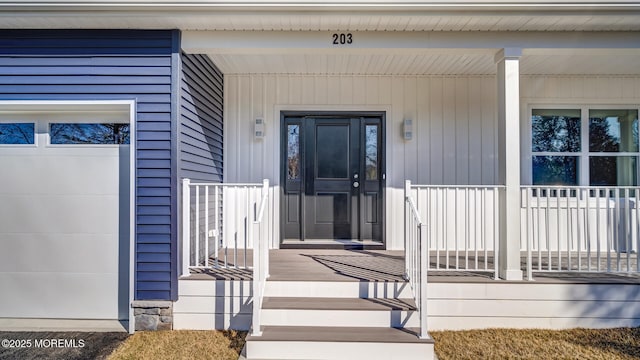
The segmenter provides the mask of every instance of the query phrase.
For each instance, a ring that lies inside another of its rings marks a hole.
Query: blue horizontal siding
[[[147,281],[141,281],[141,283],[138,287],[138,291],[142,292],[147,291],[154,291],[159,293],[164,291],[163,289],[170,285],[170,283],[168,282],[156,281],[145,280]],[[169,276],[169,273],[167,273],[166,276]]]
[[[137,243],[165,243],[170,244],[171,242],[171,238],[170,234],[164,234],[160,235],[154,234],[138,234],[137,241]]]
[[[176,115],[172,92],[177,68],[175,58],[179,51],[179,31],[112,30],[0,30],[0,100],[136,100],[137,130],[136,211],[135,298],[142,300],[175,300],[177,281],[175,246],[177,242],[176,217],[176,164],[172,158],[174,143],[172,121]]]
[[[187,177],[197,181],[205,181],[222,182],[223,178],[223,75],[206,55],[181,54],[182,73],[180,93],[180,103],[179,152],[180,160],[178,166],[179,178]]]
[[[163,263],[139,263],[138,265],[139,271],[144,272],[156,272],[169,272],[171,268],[169,264]]]
[[[152,271],[148,270],[146,271],[141,272],[138,276],[141,282],[142,281],[149,282],[153,284],[149,287],[145,287],[148,289],[153,290],[157,290],[157,288],[158,284],[162,284],[164,282],[159,282],[155,281],[155,279],[163,277],[167,275],[167,271]]]
[[[95,54],[80,54],[72,57],[68,54],[63,57],[37,57],[25,56],[25,54],[17,53],[4,55],[15,55],[19,56],[23,59],[21,65],[31,67],[39,67],[32,73],[24,69],[18,70],[12,74],[38,74],[38,71],[51,74],[58,74],[50,67],[60,67],[61,75],[77,75],[79,71],[85,74],[114,74],[125,74],[129,71],[144,75],[149,74],[144,71],[149,71],[153,74],[167,74],[160,67],[171,67],[171,59],[168,59],[166,55],[156,56],[144,56],[145,60],[143,66],[137,59],[128,56],[122,57],[116,57],[112,56],[104,57],[94,57],[85,55],[97,55]],[[0,66],[13,65],[9,58],[0,58]],[[40,49],[41,54],[47,54],[46,49]],[[138,73],[135,69],[142,69],[146,69]],[[70,69],[78,69],[75,73]],[[6,32],[0,35],[1,36],[6,36]],[[63,72],[68,70],[68,74]]]
[[[138,244],[137,247],[138,251],[142,253],[170,253],[170,244],[141,243],[143,244]]]
[[[155,131],[166,131],[171,132],[170,124],[165,121],[161,122],[157,121],[159,118],[154,118],[150,120],[142,119],[137,119],[138,129],[140,131],[148,132]]]

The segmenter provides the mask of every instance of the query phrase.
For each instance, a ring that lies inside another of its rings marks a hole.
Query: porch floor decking
[[[270,281],[330,281],[341,282],[348,281],[395,282],[405,282],[403,277],[404,267],[404,251],[372,250],[298,249],[270,250]],[[602,283],[640,283],[640,273],[636,272],[637,266],[637,254],[630,254],[632,272],[605,272],[587,271],[588,258],[582,254],[582,271],[536,271],[538,258],[537,253],[533,260],[534,268],[533,276],[535,282]],[[225,267],[224,257],[218,260],[218,268],[213,268],[216,260],[210,259],[209,264],[211,268],[191,269],[190,279],[215,280],[243,280],[247,281],[252,279],[252,269],[236,268],[232,267],[236,261],[240,267],[252,265],[252,250],[238,252],[236,259],[230,253],[228,257],[229,268]],[[428,282],[495,282],[493,270],[480,271],[470,270],[449,270],[442,268],[438,270],[429,269]],[[542,268],[548,268],[548,256],[541,259]],[[466,259],[463,253],[458,256],[459,265],[465,264]],[[558,257],[551,256],[552,267],[557,268]],[[449,256],[450,265],[455,264],[455,253]],[[486,260],[493,267],[493,257],[491,253]],[[474,256],[468,255],[469,264],[475,263]],[[616,269],[616,257],[612,257],[612,269]],[[431,254],[431,266],[435,266],[435,257]],[[577,270],[577,256],[571,260]],[[592,269],[596,268],[594,263],[596,259],[592,258]],[[484,264],[484,257],[479,259],[479,263]],[[606,267],[606,256],[601,259]],[[522,256],[523,264],[527,256]],[[521,269],[526,272],[526,265]],[[443,265],[443,258],[439,263]],[[621,260],[626,260],[626,255]]]

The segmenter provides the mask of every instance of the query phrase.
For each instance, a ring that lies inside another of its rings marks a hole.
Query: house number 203
[[[333,35],[332,33],[333,43],[335,45],[343,45],[352,44],[353,42],[353,37],[352,33],[334,33]]]

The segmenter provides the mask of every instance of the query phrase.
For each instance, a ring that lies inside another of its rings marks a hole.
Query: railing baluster
[[[529,189],[525,189],[526,193],[526,234],[527,244],[526,248],[527,260],[526,268],[527,274],[527,278],[529,281],[533,281],[532,270],[532,245],[533,237],[532,233],[533,231],[532,220],[533,216],[531,208],[531,203],[533,195],[533,189],[527,188]]]
[[[577,245],[577,269],[578,271],[582,270],[581,265],[581,256],[582,230],[580,222],[580,218],[581,198],[582,190],[577,189],[576,196],[576,223]]]
[[[199,254],[200,246],[200,212],[199,208],[200,202],[199,194],[200,186],[196,185],[195,190],[195,265],[200,267],[200,258]]]
[[[624,205],[625,203],[624,212],[624,231],[625,229],[624,238],[626,250],[626,267],[627,267],[626,271],[629,272],[631,271],[630,266],[631,260],[630,256],[632,248],[630,241],[631,239],[629,219],[630,211],[629,192],[629,188],[625,188],[624,191],[625,196],[624,197]]]
[[[220,211],[219,194],[219,185],[214,185],[214,207],[215,237],[214,236],[215,242],[214,246],[215,256],[215,268],[219,268],[219,251],[220,241],[219,241],[221,234],[219,215]]]
[[[614,236],[613,229],[615,207],[612,211],[610,204],[612,203],[610,198],[612,194],[609,188],[606,189],[607,199],[606,203],[607,207],[607,271],[610,272],[611,270],[611,248]]]
[[[469,192],[469,188],[465,188],[465,192],[464,193],[465,197],[464,201],[465,205],[465,269],[468,269],[469,265],[468,247],[469,243],[470,231],[470,220],[469,211],[470,205]]]
[[[205,193],[205,199],[204,203],[205,213],[205,230],[204,234],[205,238],[205,261],[204,265],[208,267],[209,265],[209,255],[210,257],[209,250],[209,185],[204,185]]]
[[[458,270],[459,268],[459,250],[458,227],[458,191],[457,187],[454,191],[454,235],[455,257],[455,269]]]
[[[571,188],[568,188],[566,194],[567,216],[567,254],[567,270],[570,271],[572,270],[571,258],[572,230],[572,224],[571,209],[570,202]]]
[[[547,248],[547,259],[548,263],[547,265],[548,271],[552,269],[551,243],[550,238],[550,222],[549,224],[550,216],[549,217],[550,209],[550,192],[549,189],[546,193],[546,198],[545,221],[545,237],[546,237],[545,241]]]
[[[558,260],[557,270],[560,271],[562,270],[562,254],[561,231],[561,205],[560,207],[561,201],[560,190],[555,190],[556,206],[556,223],[557,223],[556,227],[557,245],[557,262]]]
[[[435,192],[435,212],[434,210],[435,215],[435,219],[433,223],[435,224],[436,248],[436,263],[435,268],[440,270],[440,237],[438,236],[439,232],[439,228],[440,222],[438,216],[441,214],[439,202],[440,202],[440,191],[437,189],[426,189],[430,192]]]
[[[590,217],[590,199],[591,195],[589,190],[585,190],[586,198],[585,221],[584,219],[585,227],[586,240],[587,262],[587,271],[592,271],[592,265],[591,240]]]
[[[494,210],[493,229],[493,240],[494,262],[494,279],[498,280],[499,276],[499,244],[497,244],[498,238],[498,234],[497,230],[499,227],[499,212],[498,208],[499,200],[498,196],[499,190],[495,187],[494,193],[493,206]],[[501,192],[500,196],[505,196],[504,188]]]
[[[448,192],[445,188],[443,192],[444,197],[443,202],[443,227],[445,243],[445,256],[446,254],[445,262],[446,266],[444,267],[448,270],[450,267],[450,260],[448,234],[448,213],[447,204]]]
[[[596,195],[595,199],[596,203],[596,247],[597,255],[596,253],[597,263],[597,271],[601,271],[601,235],[600,224],[601,220],[600,197],[601,188],[596,190]]]
[[[420,223],[419,228],[419,233],[420,235],[418,240],[420,249],[420,267],[418,281],[420,289],[420,338],[425,339],[429,338],[427,331],[427,303],[428,299],[427,294],[427,273],[428,253],[428,249],[425,243],[425,237],[426,225]]]
[[[253,221],[252,220],[253,216],[251,209],[251,205],[254,197],[250,195],[254,193],[255,189],[249,188],[247,191],[246,212],[247,216],[246,225],[246,232],[244,245],[243,250],[243,259],[244,267],[247,268],[247,250],[250,239],[252,239],[252,226],[250,225]]]
[[[621,218],[620,209],[621,206],[620,191],[618,188],[615,192],[616,196],[616,202],[615,200],[616,209],[616,213],[614,225],[614,230],[616,235],[615,238],[616,263],[616,269],[619,273],[621,270],[621,259],[620,246],[621,242],[620,237],[620,230],[619,226]]]
[[[487,189],[483,187],[481,195],[481,210],[480,214],[481,220],[480,218],[481,224],[481,245],[484,251],[484,270],[488,270],[488,255],[486,238],[486,203]]]
[[[536,202],[536,219],[537,221],[536,226],[534,226],[536,237],[535,248],[537,248],[538,262],[537,270],[540,271],[542,270],[541,241],[540,239],[541,227],[541,222],[540,218],[541,206],[541,200],[542,196],[538,192]]]
[[[477,208],[478,204],[478,199],[477,195],[478,191],[476,190],[474,193],[474,217],[473,215],[474,221],[474,251],[475,265],[475,269],[478,269],[478,241],[477,224],[478,218],[477,220],[478,214]]]

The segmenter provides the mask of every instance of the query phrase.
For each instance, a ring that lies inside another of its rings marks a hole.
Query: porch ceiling
[[[494,56],[498,49],[480,50],[446,53],[441,51],[392,54],[329,54],[325,53],[303,54],[208,54],[214,63],[226,74],[276,73],[281,74],[338,74],[377,75],[494,75],[496,71]],[[640,75],[640,51],[619,51],[571,53],[549,53],[525,50],[521,60],[521,75]]]

